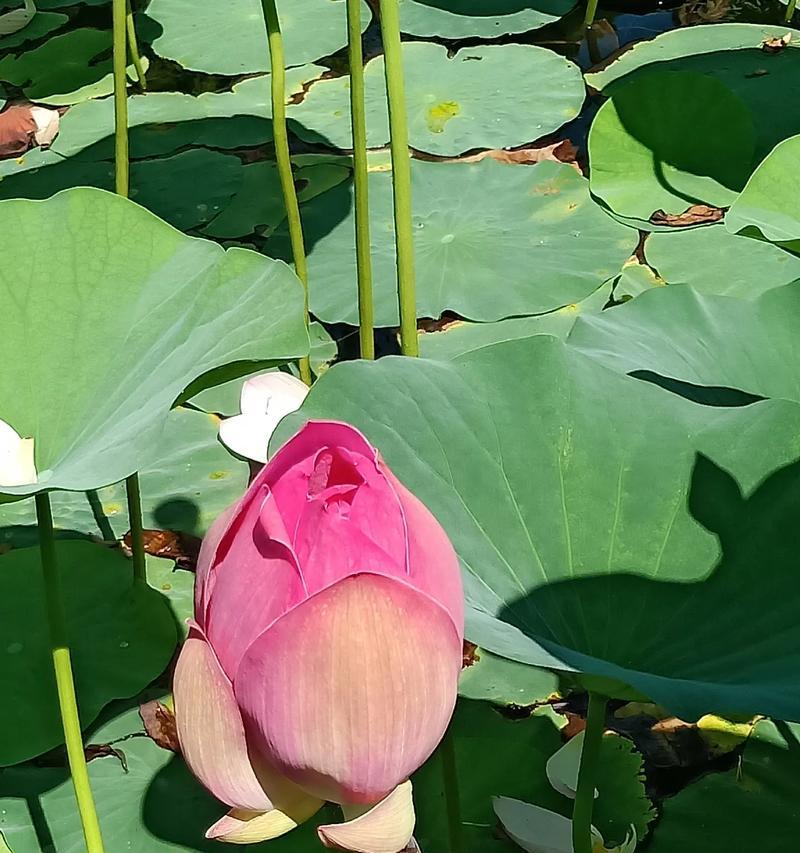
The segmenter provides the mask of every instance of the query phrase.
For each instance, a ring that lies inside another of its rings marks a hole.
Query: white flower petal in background
[[[546,766],[547,777],[553,788],[563,795],[571,799],[575,799],[584,738],[584,732],[582,731],[568,741],[548,759]],[[597,797],[598,793],[596,789],[593,796]]]
[[[308,387],[300,380],[288,374],[279,372],[269,372],[252,377],[244,382],[240,397],[240,415],[222,420],[219,430],[219,438],[225,446],[239,456],[263,463],[267,462],[267,450],[270,437],[282,418],[298,409],[308,393]]]
[[[34,134],[34,139],[37,145],[43,148],[49,147],[58,133],[60,124],[60,115],[57,110],[36,106],[29,108],[37,128]]]
[[[0,16],[0,36],[10,35],[22,29],[28,25],[36,14],[37,10],[33,0],[25,0],[24,8],[20,9],[15,9]]]
[[[572,834],[572,821],[568,818],[544,808],[506,797],[496,797],[493,802],[495,813],[509,837],[528,853],[573,853]],[[592,826],[593,853],[634,853],[637,842],[636,832],[633,827],[622,844],[613,848],[607,848],[600,833]]]
[[[37,481],[37,474],[34,462],[34,440],[30,438],[23,438],[8,424],[0,419],[0,487],[6,487],[28,485]]]

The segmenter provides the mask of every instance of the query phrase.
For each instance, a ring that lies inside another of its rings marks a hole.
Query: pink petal
[[[449,615],[433,600],[399,580],[371,574],[358,574],[343,580],[313,596],[280,618],[251,645],[241,662],[233,687],[250,736],[274,765],[313,795],[336,802],[373,803],[383,798],[427,759],[443,736],[454,707],[462,652],[461,641]]]
[[[195,628],[191,632],[180,653],[175,670],[173,688],[177,731],[183,755],[192,772],[216,797],[229,805],[257,811],[272,809],[272,804],[259,781],[249,759],[243,724],[230,683],[219,666],[213,652],[200,631]]]
[[[205,615],[207,604],[213,584],[211,569],[220,542],[237,510],[239,502],[236,502],[221,513],[215,520],[203,538],[196,565],[194,599],[195,619],[201,628],[205,629]]]
[[[325,803],[321,800],[302,794],[300,798],[284,810],[275,809],[265,812],[252,812],[234,809],[211,826],[206,833],[206,837],[228,843],[249,844],[273,839],[290,831],[313,816]]]
[[[254,497],[245,511],[240,513],[236,523],[236,535],[228,542],[225,551],[221,546],[217,552],[217,562],[213,570],[216,580],[206,610],[206,633],[226,674],[232,679],[247,648],[272,622],[306,595],[293,552],[280,540],[286,537],[271,495],[263,486],[260,501]],[[267,536],[264,530],[270,530],[274,538]]]
[[[411,841],[415,823],[415,816],[413,803],[411,781],[406,781],[399,786],[383,800],[360,816],[345,823],[319,826],[318,834],[325,847],[357,853],[396,853],[407,848]]]
[[[384,464],[383,469],[398,495],[404,513],[408,539],[408,559],[409,579],[412,584],[426,592],[443,606],[451,616],[462,640],[464,632],[464,597],[459,560],[447,534],[427,507],[397,479]]]

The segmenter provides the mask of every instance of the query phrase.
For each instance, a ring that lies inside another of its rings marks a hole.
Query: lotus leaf
[[[29,24],[22,29],[14,33],[0,38],[0,51],[7,51],[31,41],[40,39],[58,29],[69,20],[68,16],[60,13],[42,12],[37,12]]]
[[[468,609],[467,636],[483,648],[524,663],[580,673],[583,682],[616,695],[647,695],[687,720],[712,710],[770,713],[787,718],[800,717],[800,625],[796,617],[800,580],[795,572],[796,520],[800,505],[800,405],[787,401],[764,401],[743,408],[719,409],[697,404],[607,368],[552,337],[540,336],[482,348],[450,362],[393,358],[370,364],[339,364],[318,381],[300,412],[286,420],[273,439],[274,447],[304,418],[337,417],[360,426],[401,480],[429,506],[449,533],[463,564]],[[689,293],[687,288],[655,290],[610,313],[631,309],[663,293]],[[769,631],[764,631],[762,614],[770,612]]]
[[[413,148],[439,155],[457,155],[469,149],[518,146],[552,132],[577,116],[586,94],[579,68],[546,48],[515,44],[464,48],[451,57],[444,46],[421,42],[407,42],[403,50],[410,143]],[[315,82],[300,103],[289,107],[288,114],[298,122],[297,134],[314,142],[321,136],[341,148],[352,148],[349,100],[349,75]],[[377,148],[389,142],[384,63],[382,55],[367,63],[365,73],[368,146]],[[509,77],[536,80],[535,87],[507,87],[501,82]]]
[[[551,311],[582,300],[615,274],[636,246],[637,233],[613,221],[589,197],[588,182],[567,165],[548,161],[526,168],[504,165],[488,159],[472,164],[441,164],[413,161],[412,168],[418,316],[437,317],[447,309],[472,320],[487,321]],[[309,261],[312,312],[322,321],[357,324],[355,258],[353,235],[352,187],[342,185],[304,205],[304,223],[310,252]],[[391,179],[390,171],[370,172],[370,206],[376,323],[381,326],[397,325],[397,310]]]
[[[157,458],[158,441],[172,403],[191,383],[211,370],[238,362],[292,359],[308,351],[308,340],[302,321],[302,287],[287,266],[241,249],[224,250],[212,243],[184,236],[132,202],[101,191],[84,188],[63,192],[45,202],[23,200],[0,202],[0,221],[18,237],[6,248],[0,282],[5,313],[4,333],[0,339],[0,396],[3,418],[22,435],[34,437],[38,484],[4,488],[5,493],[20,496],[45,489],[87,490],[119,481]],[[27,381],[19,381],[22,369]]]
[[[745,104],[720,81],[689,72],[670,72],[644,75],[614,90],[595,118],[589,134],[590,180],[592,192],[618,214],[648,221],[658,209],[670,214],[679,214],[694,204],[729,205],[744,185],[753,167],[755,139],[753,122]]]

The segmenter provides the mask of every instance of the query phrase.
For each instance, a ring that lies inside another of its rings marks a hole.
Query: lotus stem
[[[365,94],[361,24],[361,0],[347,0],[348,42],[348,53],[350,73],[350,97],[353,144],[355,220],[359,318],[360,354],[363,359],[375,359],[370,230],[369,217],[367,148]]]
[[[795,13],[797,0],[789,0],[786,11],[785,16],[785,22],[790,23]]]
[[[146,583],[146,559],[145,555],[143,521],[141,495],[138,473],[134,473],[126,479],[126,490],[129,518],[134,579]]]
[[[145,73],[142,63],[138,45],[133,14],[130,0],[126,1],[126,24],[128,47],[137,76],[138,83],[142,90],[147,90],[147,85]]]
[[[277,165],[285,204],[292,252],[296,274],[302,283],[304,291],[304,316],[306,328],[309,327],[308,271],[299,206],[292,170],[286,116],[285,65],[282,34],[275,0],[262,0],[262,7],[267,31],[270,59],[271,99],[274,141]],[[299,361],[300,378],[310,387],[312,381],[310,360],[307,355]]]
[[[42,567],[44,582],[53,663],[56,681],[58,698],[69,764],[86,846],[88,853],[105,853],[98,819],[89,779],[83,744],[73,676],[55,547],[52,512],[48,493],[39,493],[35,497]]]
[[[573,810],[572,829],[573,849],[574,853],[592,853],[593,840],[591,832],[595,785],[601,744],[605,725],[607,698],[590,691],[586,725]]]
[[[598,0],[588,0],[586,12],[584,20],[584,24],[586,28],[590,28],[595,19],[598,4]]]
[[[389,115],[397,263],[397,276],[399,301],[401,353],[407,356],[419,356],[416,316],[416,290],[412,228],[411,175],[400,28],[398,0],[380,0],[380,21],[384,51],[386,82]]]
[[[115,190],[118,194],[129,197],[129,157],[126,66],[127,61],[126,8],[126,0],[113,0],[112,14],[113,18],[113,68],[114,90],[115,142]]]
[[[459,787],[455,748],[455,740],[451,723],[440,746],[446,810],[448,826],[449,846],[449,853],[464,853],[464,847]]]

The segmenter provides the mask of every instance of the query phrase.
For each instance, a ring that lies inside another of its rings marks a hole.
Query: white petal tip
[[[4,421],[0,420],[0,487],[10,487],[27,485],[36,483],[38,478],[34,460],[34,440],[30,438],[21,438],[17,432]]]

